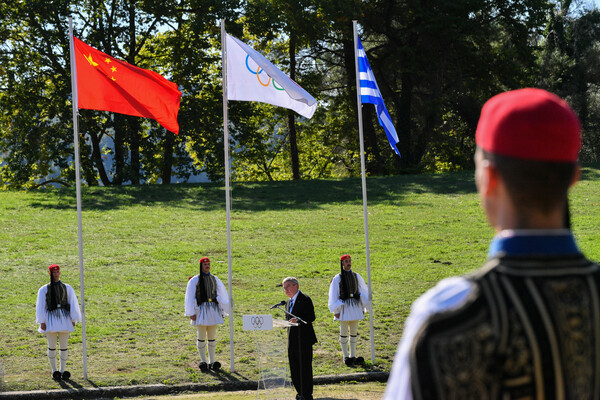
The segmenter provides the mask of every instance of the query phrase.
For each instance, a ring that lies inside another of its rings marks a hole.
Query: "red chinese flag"
[[[175,83],[169,81],[156,72],[140,68],[114,58],[86,44],[74,37],[74,44],[77,76],[78,108],[108,111],[154,119],[165,128],[178,135],[179,129],[177,115],[179,110],[181,94]]]

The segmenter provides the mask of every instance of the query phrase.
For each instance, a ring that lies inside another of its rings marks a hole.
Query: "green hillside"
[[[342,373],[350,370],[342,364],[338,341],[338,328],[327,308],[327,293],[330,280],[339,270],[339,255],[349,252],[353,257],[353,269],[366,277],[364,228],[360,179],[234,184],[232,188],[232,229],[235,360],[236,373],[229,374],[229,322],[219,328],[217,354],[225,369],[220,377],[199,373],[194,330],[183,313],[184,291],[189,277],[198,273],[198,260],[202,255],[211,257],[213,273],[227,283],[227,256],[224,187],[218,184],[93,188],[83,189],[83,227],[89,382],[82,379],[81,326],[71,336],[69,366],[75,382],[83,386],[152,383],[207,382],[257,378],[255,336],[242,330],[242,314],[272,313],[278,319],[282,313],[269,311],[269,306],[285,298],[279,282],[289,274],[300,278],[301,290],[313,298],[317,314],[316,329],[319,342],[315,349],[315,375]],[[412,300],[446,276],[470,272],[483,263],[493,231],[488,227],[478,201],[471,172],[434,175],[415,175],[367,178],[375,332],[376,365],[367,369],[389,370]],[[35,305],[37,289],[48,281],[47,266],[53,262],[62,266],[62,279],[80,293],[77,240],[77,220],[74,189],[0,192],[0,320],[2,324],[0,350],[5,390],[51,389],[61,387],[50,379],[45,336],[36,332]],[[574,230],[581,248],[593,259],[600,259],[600,241],[597,227],[600,216],[600,169],[587,167],[570,200]],[[360,324],[359,353],[370,360],[368,320]]]

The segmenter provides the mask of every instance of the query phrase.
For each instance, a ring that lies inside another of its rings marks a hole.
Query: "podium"
[[[257,349],[256,353],[257,365],[259,376],[256,399],[264,399],[273,400],[294,399],[295,393],[291,384],[288,361],[287,348],[287,331],[284,329],[298,324],[283,320],[275,320],[272,315],[266,314],[261,315],[243,315],[243,330],[253,331]]]

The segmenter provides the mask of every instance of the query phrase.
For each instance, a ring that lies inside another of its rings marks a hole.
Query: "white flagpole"
[[[359,133],[360,152],[363,202],[366,255],[367,275],[370,307],[369,308],[371,359],[372,363],[375,364],[375,355],[373,315],[373,298],[371,281],[370,260],[369,234],[368,225],[367,199],[366,180],[363,132],[362,111],[362,106],[360,90],[360,78],[358,62],[357,25],[357,21],[353,20],[354,51],[355,57],[356,85]]]
[[[82,337],[83,376],[86,380],[88,379],[87,370],[87,354],[86,331],[85,304],[84,283],[83,254],[82,225],[81,183],[80,185],[80,159],[79,144],[78,121],[78,97],[77,84],[76,63],[74,47],[73,34],[72,18],[69,16],[69,30],[72,92],[73,116],[75,170],[76,176],[76,193],[78,233],[79,266],[80,286]]]
[[[227,243],[228,273],[228,282],[230,309],[229,323],[230,333],[230,372],[235,372],[234,367],[234,343],[233,334],[234,330],[233,319],[233,311],[234,305],[232,291],[232,262],[231,233],[230,210],[231,209],[230,190],[229,150],[228,115],[227,90],[227,68],[225,19],[221,19],[221,26],[222,62],[223,99],[223,118],[224,140],[225,185],[226,197]]]

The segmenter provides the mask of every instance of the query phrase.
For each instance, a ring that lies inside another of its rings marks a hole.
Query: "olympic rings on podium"
[[[261,328],[264,323],[264,318],[261,316],[254,316],[252,317],[251,318],[251,323],[254,328],[259,329]]]

